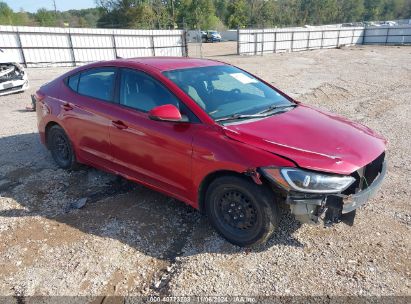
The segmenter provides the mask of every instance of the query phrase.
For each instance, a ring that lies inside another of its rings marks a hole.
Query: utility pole
[[[175,27],[175,15],[174,4],[174,0],[171,0],[172,16],[172,26],[174,30]]]
[[[58,26],[59,23],[58,22],[57,11],[56,0],[53,0],[53,4],[55,17],[54,26]]]

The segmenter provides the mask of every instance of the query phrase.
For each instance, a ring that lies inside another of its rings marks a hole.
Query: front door
[[[118,94],[119,103],[113,114],[113,120],[109,129],[112,157],[118,171],[160,190],[167,192],[183,199],[191,191],[192,181],[191,171],[192,143],[193,137],[200,124],[192,117],[190,122],[165,122],[151,120],[148,116],[148,111],[156,106],[167,104],[173,104],[178,107],[183,114],[188,111],[185,107],[172,93],[156,80],[143,72],[130,69],[121,69]]]

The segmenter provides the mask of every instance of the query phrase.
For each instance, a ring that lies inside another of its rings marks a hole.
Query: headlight
[[[328,174],[324,174],[293,168],[275,168],[267,167],[261,169],[266,177],[288,190],[293,190],[301,192],[314,193],[336,193],[341,192],[348,188],[355,180],[355,178],[348,176],[341,176]]]

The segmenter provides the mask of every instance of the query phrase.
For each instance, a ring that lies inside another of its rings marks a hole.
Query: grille
[[[367,165],[365,167],[364,176],[364,180],[366,181],[364,189],[371,185],[372,183],[376,178],[382,170],[382,168],[385,156],[385,153],[382,153],[379,157]]]
[[[363,190],[369,187],[373,182],[382,170],[383,165],[385,157],[385,152],[384,152],[374,160],[362,168],[351,174],[355,178],[355,182],[348,188],[342,193],[348,195],[357,193],[357,189]]]

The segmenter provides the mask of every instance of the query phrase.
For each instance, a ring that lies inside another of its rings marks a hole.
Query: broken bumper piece
[[[29,88],[29,83],[27,75],[23,68],[19,64],[15,63],[0,63],[0,96],[24,91]]]
[[[296,219],[303,223],[318,223],[321,218],[324,222],[324,224],[328,226],[342,221],[350,225],[353,224],[356,209],[363,205],[374,196],[381,186],[385,176],[387,168],[386,162],[384,162],[381,171],[371,185],[364,189],[352,195],[336,194],[330,194],[326,195],[316,194],[317,195],[301,193],[290,192],[287,197],[286,203],[290,205],[291,213],[295,215]]]

